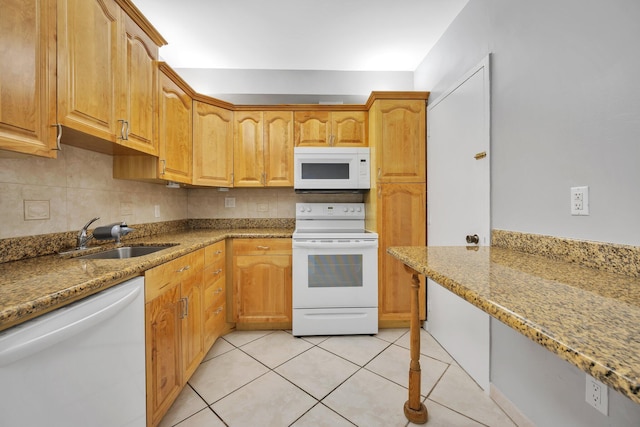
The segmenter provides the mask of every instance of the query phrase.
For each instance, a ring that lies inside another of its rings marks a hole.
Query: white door
[[[487,57],[428,107],[427,182],[428,211],[427,232],[428,246],[459,246],[468,245],[467,236],[478,236],[478,245],[490,245],[490,122],[489,57]],[[427,286],[427,329],[485,391],[489,390],[489,316],[474,306],[429,279]]]

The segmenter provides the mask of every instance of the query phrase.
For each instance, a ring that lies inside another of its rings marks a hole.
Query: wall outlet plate
[[[224,200],[224,204],[225,208],[235,208],[235,197],[225,197]]]
[[[606,385],[587,374],[586,377],[586,385],[585,398],[587,403],[603,414],[608,416],[608,388]]]
[[[571,215],[578,216],[589,216],[589,186],[581,186],[579,187],[571,187],[570,197],[571,207]]]

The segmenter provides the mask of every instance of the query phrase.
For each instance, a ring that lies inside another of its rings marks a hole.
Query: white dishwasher
[[[146,426],[145,377],[144,300],[144,278],[138,277],[0,333],[0,426],[34,426],[95,427]]]

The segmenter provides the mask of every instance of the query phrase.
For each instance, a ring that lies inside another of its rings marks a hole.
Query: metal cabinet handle
[[[222,312],[223,310],[223,306],[221,306],[213,313],[216,315]]]
[[[162,168],[161,175],[165,175],[166,171],[166,160],[164,159],[159,160],[162,162]]]
[[[221,273],[223,271],[220,267],[220,269],[213,271],[213,275],[217,275]]]
[[[381,168],[378,168],[377,175],[378,180],[381,176]]]
[[[214,255],[218,255],[222,253],[222,251],[221,250],[217,250],[214,254]]]
[[[180,301],[182,305],[182,312],[180,316],[181,319],[188,317],[188,306],[189,306],[188,302],[188,298],[184,297],[186,298],[181,298]]]
[[[61,145],[62,130],[63,132],[62,125],[59,123],[50,126],[55,127],[57,128],[56,139],[56,146],[53,150],[57,151],[61,151]]]
[[[186,271],[190,269],[190,267],[191,266],[188,265],[184,266],[175,272],[180,273]]]
[[[270,248],[269,246],[265,246],[259,245],[258,244],[257,249],[264,250],[269,250]]]
[[[118,122],[121,122],[121,126],[119,139],[124,140],[126,140],[125,136],[125,132],[126,120],[122,119],[118,119]]]
[[[215,290],[214,289],[214,294],[218,294],[222,293],[223,289],[220,287],[218,288]]]

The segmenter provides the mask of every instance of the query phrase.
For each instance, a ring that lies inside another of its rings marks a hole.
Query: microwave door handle
[[[294,248],[319,249],[327,249],[350,248],[358,248],[377,247],[378,245],[376,240],[353,241],[337,242],[311,242],[307,241],[299,242],[294,240],[292,246]]]

